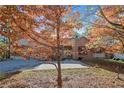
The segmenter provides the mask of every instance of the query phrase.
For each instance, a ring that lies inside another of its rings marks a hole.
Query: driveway
[[[29,60],[26,61],[19,57],[16,57],[16,58],[12,60],[8,60],[0,62],[0,73],[5,73],[10,72],[21,71],[19,70],[34,68],[32,67],[39,66],[41,63],[42,65],[42,62],[38,62],[38,61],[33,59]]]
[[[26,61],[20,58],[16,58],[12,60],[8,60],[6,61],[0,62],[0,73],[12,72],[19,71],[23,71],[27,70],[25,71],[30,70],[28,71],[33,70],[40,70],[51,69],[55,69],[55,66],[51,64],[46,64],[49,62],[44,61],[40,61],[33,59],[28,60]],[[89,66],[87,65],[82,62],[74,60],[63,60],[65,61],[61,61],[61,67],[62,69],[73,68],[86,68]],[[56,61],[52,61],[52,63],[57,64],[57,63]]]
[[[82,62],[75,60],[63,60],[65,61],[61,61],[61,67],[62,69],[73,68],[87,68],[88,66],[88,65]],[[55,69],[55,66],[51,64],[40,64],[40,65],[33,68],[34,69],[28,69],[31,70],[40,70],[51,69]],[[53,62],[51,62],[57,65],[57,62],[55,61]],[[46,61],[46,63],[47,63],[47,62]]]

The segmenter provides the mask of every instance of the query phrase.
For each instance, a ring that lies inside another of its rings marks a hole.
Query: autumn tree
[[[54,45],[55,48],[56,46],[57,50],[57,54],[56,57],[57,55],[58,66],[57,64],[58,70],[57,68],[58,72],[58,87],[62,87],[61,71],[60,56],[60,46],[61,42],[60,42],[64,36],[66,36],[65,34],[69,35],[74,28],[78,28],[82,27],[82,24],[77,21],[78,17],[79,19],[80,14],[78,12],[74,13],[72,12],[71,7],[72,6],[41,6],[43,7],[37,6],[38,7],[33,9],[34,10],[36,9],[36,11],[34,11],[35,13],[36,14],[40,12],[41,14],[39,15],[43,17],[42,18],[40,22],[38,23],[42,24],[40,25],[46,28],[45,30],[47,29],[47,30],[52,32],[55,37],[52,38],[54,39],[53,42],[55,39],[56,43]],[[45,31],[44,30],[45,29],[41,30],[41,31]],[[52,37],[50,36],[48,37],[46,38],[48,38]]]
[[[104,43],[104,47],[109,48],[111,47],[111,49],[113,45],[117,46],[118,45],[119,47],[121,44],[122,48],[124,44],[123,39],[124,39],[123,34],[124,36],[123,27],[123,6],[98,6],[99,8],[97,12],[96,11],[96,15],[98,18],[96,21],[92,22],[90,22],[92,25],[91,31],[89,36],[91,37],[89,39],[95,43],[97,42],[97,45],[99,45],[103,46]],[[120,49],[121,51],[124,50],[124,47],[122,50],[121,46]],[[113,44],[112,43],[113,41]]]
[[[4,32],[5,31],[1,30],[1,35],[5,36],[9,38],[11,42],[11,45],[15,43],[15,41],[17,41],[21,39],[22,37],[31,40],[29,41],[33,41],[40,46],[48,47],[48,50],[51,50],[56,49],[57,53],[57,55],[56,53],[58,63],[56,67],[57,67],[58,77],[57,79],[58,83],[58,87],[62,87],[61,71],[60,56],[60,44],[62,44],[64,36],[68,37],[73,35],[72,30],[75,28],[80,29],[78,28],[82,27],[82,23],[77,19],[81,16],[80,15],[78,12],[73,13],[72,9],[71,11],[71,6],[61,6],[57,5],[59,6],[4,6],[0,7],[0,12],[1,12],[0,16],[1,24],[1,29],[5,28],[3,27],[7,28],[8,31]],[[6,24],[9,24],[9,28],[5,27],[8,25]],[[43,52],[43,49],[40,47],[42,52]],[[44,51],[44,52],[48,52],[49,51]],[[39,20],[36,18],[40,18]],[[41,29],[38,29],[39,28]]]
[[[24,38],[32,40],[43,45],[44,46],[51,47],[51,46],[43,42],[43,40],[38,40],[39,36],[38,33],[35,32],[34,29],[35,28],[37,24],[34,19],[34,18],[26,14],[26,11],[22,10],[22,6],[1,6],[0,8],[1,16],[0,14],[1,25],[1,29],[0,34],[3,36],[7,37],[10,42],[9,47],[9,49],[11,45],[11,48],[13,44],[14,46],[16,42],[19,42],[17,41]],[[25,6],[26,9],[29,6]]]
[[[89,41],[88,47],[98,49],[100,47],[101,49],[101,47],[105,49],[105,52],[110,53],[124,53],[124,7],[122,6],[98,6],[98,9],[94,15],[98,17],[97,18],[94,22],[88,22],[91,24],[91,28],[89,29],[89,33],[88,37]],[[120,70],[119,72],[120,67],[116,68],[118,69],[118,76],[116,77],[120,78],[119,75]]]

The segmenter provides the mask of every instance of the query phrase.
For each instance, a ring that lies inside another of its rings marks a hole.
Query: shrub
[[[117,58],[115,59],[118,61],[121,59]]]
[[[116,60],[116,58],[113,58],[113,60]]]

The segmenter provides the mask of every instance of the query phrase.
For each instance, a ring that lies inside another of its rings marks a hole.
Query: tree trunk
[[[8,50],[8,59],[10,59],[11,55],[11,42],[9,37],[9,41]]]
[[[122,39],[120,38],[119,37],[120,42],[121,42],[123,47],[122,51],[124,54],[124,43]]]
[[[58,21],[57,34],[57,57],[58,71],[58,79],[57,77],[58,88],[62,88],[62,79],[61,76],[62,78],[61,73],[61,69],[60,56],[60,38],[59,33],[60,29],[59,25],[60,23]]]

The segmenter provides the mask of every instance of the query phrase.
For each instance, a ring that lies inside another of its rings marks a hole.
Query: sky
[[[98,16],[95,15],[98,10],[99,9],[97,5],[88,5],[90,6],[86,5],[82,5],[78,6],[72,6],[72,9],[75,13],[76,11],[80,12],[81,18],[82,23],[83,21],[83,27],[81,29],[77,30],[74,30],[80,34],[82,34],[86,32],[88,27],[91,25],[89,22],[93,22],[98,19]],[[89,14],[90,14],[90,15],[89,16]]]

